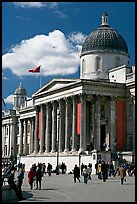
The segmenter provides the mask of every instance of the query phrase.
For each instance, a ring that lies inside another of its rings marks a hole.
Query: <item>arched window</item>
[[[85,59],[83,59],[82,62],[82,73],[85,73]]]
[[[116,58],[116,67],[120,66],[120,57],[118,55]]]
[[[96,71],[100,71],[101,67],[101,58],[102,57],[98,56],[96,58]]]

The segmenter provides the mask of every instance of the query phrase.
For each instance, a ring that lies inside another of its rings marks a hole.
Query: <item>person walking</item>
[[[36,174],[35,173],[33,169],[33,167],[31,167],[28,173],[28,182],[30,186],[31,191],[33,188],[33,182]]]
[[[47,171],[49,176],[51,176],[52,169],[52,165],[49,163],[48,162]]]
[[[122,186],[123,184],[123,182],[126,175],[126,173],[125,169],[123,165],[122,164],[119,168],[118,172],[118,176],[120,176],[120,180]]]
[[[83,175],[83,170],[85,165],[82,163],[81,166],[81,175]]]
[[[20,169],[17,176],[17,184],[20,196],[20,197],[24,199],[22,195],[22,187],[24,176],[24,170],[25,169],[21,168]]]
[[[92,164],[90,162],[88,165],[88,179],[91,180],[92,167]]]
[[[88,181],[88,169],[86,164],[83,170],[84,182],[86,185]]]
[[[102,175],[101,168],[101,164],[102,166],[101,161],[98,165],[97,171],[98,179],[102,180]]]
[[[102,159],[101,169],[103,182],[106,182],[107,176],[107,166],[105,161],[103,160]]]
[[[76,184],[76,180],[77,178],[80,183],[80,169],[77,165],[76,163],[75,165],[73,173],[74,171],[74,181]]]
[[[37,189],[41,190],[41,181],[43,176],[42,172],[42,168],[40,164],[38,164],[36,171],[36,191]]]
[[[12,169],[8,169],[7,173],[6,174],[7,180],[8,178],[8,183],[11,188],[12,189],[13,189],[19,201],[24,200],[25,200],[25,199],[20,192],[19,193],[18,187],[15,182],[14,174],[14,170]]]

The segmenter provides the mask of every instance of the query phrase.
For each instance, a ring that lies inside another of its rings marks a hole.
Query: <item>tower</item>
[[[27,98],[27,93],[25,89],[24,88],[21,83],[20,83],[19,87],[15,90],[14,97],[14,105],[13,109],[18,109],[22,106],[24,105],[25,101]]]

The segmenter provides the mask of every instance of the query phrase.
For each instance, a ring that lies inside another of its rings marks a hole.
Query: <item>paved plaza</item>
[[[40,190],[35,190],[36,186],[34,186],[34,190],[30,190],[27,181],[27,173],[25,173],[25,176],[22,188],[23,190],[23,196],[27,199],[19,202],[136,202],[135,201],[135,176],[131,177],[127,176],[126,179],[127,181],[122,185],[121,186],[119,178],[118,176],[114,177],[109,177],[107,181],[103,182],[102,180],[98,180],[96,175],[92,175],[92,180],[89,181],[88,184],[84,184],[83,181],[83,176],[81,176],[81,181],[79,184],[78,180],[75,184],[73,181],[73,174],[69,174],[61,175],[52,174],[50,177],[46,174],[43,178],[42,183],[42,189]],[[17,200],[14,200],[14,202],[18,202]]]

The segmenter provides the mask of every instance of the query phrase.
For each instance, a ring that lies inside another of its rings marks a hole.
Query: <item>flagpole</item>
[[[40,70],[40,89],[41,87],[41,68]]]

